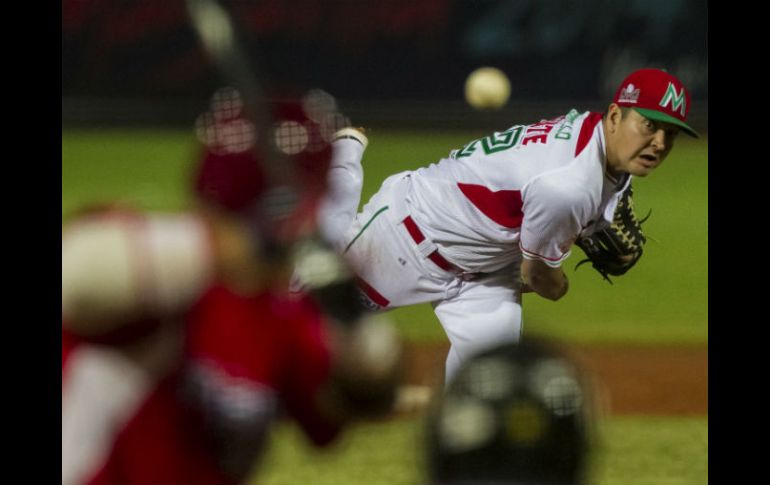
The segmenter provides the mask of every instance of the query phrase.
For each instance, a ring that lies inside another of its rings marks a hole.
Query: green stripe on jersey
[[[353,244],[362,234],[368,227],[373,221],[376,217],[389,208],[389,206],[385,206],[380,209],[372,216],[348,245],[345,249],[344,253],[346,253]]]

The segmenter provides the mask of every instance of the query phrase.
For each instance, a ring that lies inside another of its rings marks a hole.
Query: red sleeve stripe
[[[579,156],[590,140],[597,124],[602,120],[603,113],[591,112],[587,118],[583,122],[577,141],[575,153],[575,157]]]

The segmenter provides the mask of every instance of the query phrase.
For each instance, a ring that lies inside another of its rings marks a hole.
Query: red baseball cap
[[[642,115],[652,120],[674,124],[693,137],[699,137],[698,133],[685,122],[691,105],[689,92],[679,79],[663,70],[647,68],[634,71],[623,80],[612,101],[622,107],[631,107]]]

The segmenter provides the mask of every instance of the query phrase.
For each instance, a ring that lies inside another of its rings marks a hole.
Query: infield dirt
[[[608,412],[615,415],[706,415],[708,411],[708,350],[706,346],[692,346],[606,345],[570,345],[567,349],[590,371],[596,376],[605,397]],[[447,343],[408,343],[406,383],[412,386],[434,388],[443,380],[443,366],[448,347]]]

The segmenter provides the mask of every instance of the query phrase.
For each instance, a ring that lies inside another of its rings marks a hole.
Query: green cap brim
[[[634,107],[633,109],[642,115],[652,120],[674,124],[679,127],[689,135],[696,138],[699,138],[699,134],[693,129],[685,123],[676,118],[659,111]]]

